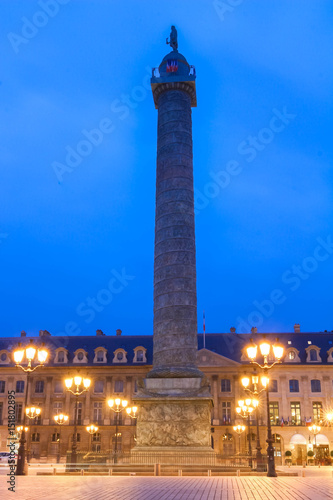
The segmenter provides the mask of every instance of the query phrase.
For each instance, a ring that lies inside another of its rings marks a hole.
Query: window
[[[121,433],[118,433],[118,435],[112,437],[112,447],[114,451],[117,447],[117,451],[121,451],[122,449],[122,437]]]
[[[16,424],[18,424],[22,423],[22,403],[16,403],[15,408],[15,412]]]
[[[136,360],[139,362],[143,362],[144,356],[143,350],[138,350],[137,353]]]
[[[62,413],[62,406],[63,406],[62,402],[54,402],[53,409],[54,407],[54,414],[57,415],[61,413]]]
[[[291,424],[294,425],[301,425],[301,414],[300,403],[298,402],[291,402]]]
[[[21,380],[16,382],[16,393],[24,393],[24,381]]]
[[[294,360],[296,358],[296,354],[295,351],[289,351],[288,355],[288,359],[290,360]]]
[[[137,385],[137,381],[135,378],[134,385],[134,392],[136,393],[138,389]]]
[[[63,385],[62,381],[56,381],[54,387],[54,393],[63,393]]]
[[[278,392],[278,381],[276,379],[272,379],[271,381],[270,379],[269,390],[271,392]]]
[[[0,359],[3,363],[4,362],[7,360],[7,355],[6,353],[2,353],[0,357]]]
[[[97,362],[103,362],[104,360],[104,351],[100,350],[97,353],[96,360],[97,358]]]
[[[251,431],[251,441],[256,441],[256,434],[252,432]],[[248,440],[249,442],[250,435],[248,432],[246,435],[247,442]]]
[[[273,437],[272,435],[274,446],[273,444],[274,450],[274,455],[280,457],[282,456],[281,441],[281,435],[277,434],[273,434]]]
[[[321,381],[316,379],[312,380],[311,381],[311,392],[321,392]]]
[[[322,410],[322,403],[320,402],[314,402],[312,403],[313,409],[313,415],[314,421],[316,424],[320,422],[322,418],[323,415]]]
[[[40,434],[35,432],[33,432],[31,438],[32,442],[40,442]]]
[[[35,386],[35,393],[39,393],[40,394],[44,393],[44,381],[40,380],[38,381],[36,381]]]
[[[58,442],[60,438],[60,434],[58,432],[54,432],[56,433],[53,433],[51,438],[52,442]]]
[[[81,440],[81,435],[82,434],[78,433],[76,435],[76,441],[78,444]],[[73,435],[71,435],[71,442],[73,442]]]
[[[97,380],[96,382],[95,380],[94,391],[96,393],[103,393],[104,389],[104,382],[101,380]]]
[[[231,419],[231,402],[222,402],[222,419],[224,424],[229,423],[230,423]]]
[[[0,381],[0,393],[5,393],[5,381]]]
[[[310,357],[310,361],[316,361],[318,360],[317,355],[317,350],[315,349],[310,349],[310,353],[308,354],[310,354],[309,359]]]
[[[59,351],[58,354],[57,360],[60,364],[61,363],[65,362],[65,355],[64,351]]]
[[[114,389],[116,393],[122,393],[123,391],[123,387],[124,385],[122,380],[116,380],[115,383],[115,389]]]
[[[221,379],[221,392],[231,392],[231,386],[230,379]]]
[[[272,425],[278,425],[279,423],[279,403],[277,402],[270,402],[269,404],[269,408],[270,420]]]
[[[76,415],[77,421],[77,425],[82,425],[82,403],[80,402],[78,403],[77,404],[77,410]],[[74,419],[75,417],[75,406],[74,408]]]
[[[122,351],[119,351],[117,354],[117,360],[121,361],[122,360],[123,360],[124,355]]]
[[[77,355],[77,359],[80,361],[83,360],[84,356],[83,352],[79,352]]]
[[[289,381],[289,391],[292,392],[299,392],[299,381],[294,379],[290,380]]]
[[[102,402],[95,402],[94,405],[94,417],[93,415],[94,422],[101,424],[102,422]]]
[[[3,419],[3,404],[4,403],[0,402],[0,425],[4,424],[3,423],[2,421]]]

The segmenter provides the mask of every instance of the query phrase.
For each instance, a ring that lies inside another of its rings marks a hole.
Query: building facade
[[[152,368],[153,337],[148,335],[126,336],[119,329],[116,335],[104,335],[99,329],[95,336],[65,337],[53,337],[46,331],[41,331],[39,337],[32,338],[36,347],[44,343],[50,355],[45,366],[36,369],[31,375],[26,404],[41,407],[41,414],[36,420],[29,422],[28,443],[30,458],[50,460],[62,459],[71,448],[74,421],[75,399],[66,389],[63,379],[78,373],[91,379],[91,385],[88,391],[79,397],[77,407],[78,451],[112,454],[117,446],[118,453],[127,453],[135,446],[136,432],[135,421],[124,412],[118,416],[107,405],[108,398],[117,397],[127,399],[130,405],[137,392],[140,382]],[[330,424],[333,405],[333,334],[329,332],[309,333],[300,333],[297,324],[293,333],[267,334],[266,338],[273,343],[277,336],[286,349],[282,363],[275,365],[270,372],[270,416],[277,464],[284,464],[287,457],[295,464],[300,464],[307,460],[307,451],[314,449],[318,460],[328,463],[333,444],[333,429]],[[245,350],[251,338],[258,342],[263,338],[263,334],[237,334],[232,328],[231,333],[198,335],[198,347],[197,357],[198,367],[207,377],[214,404],[211,417],[212,445],[217,454],[224,457],[243,455],[248,451],[249,436],[255,456],[257,443],[257,423],[254,416],[251,420],[251,429],[238,436],[232,427],[240,423],[247,425],[236,413],[237,400],[247,397],[240,380],[243,376],[255,373],[254,367],[249,362]],[[12,353],[20,344],[25,345],[31,341],[23,331],[20,338],[0,338],[0,449],[5,452],[8,436],[8,391],[15,391],[16,423],[23,424],[24,404],[27,387],[26,374],[13,362]],[[259,416],[259,434],[262,453],[266,453],[267,418],[265,392],[260,395]],[[69,422],[62,426],[55,425],[54,416],[60,413],[68,414]],[[93,423],[100,428],[92,437],[86,430],[86,426]],[[322,427],[316,437],[309,431],[309,426],[315,423]],[[291,458],[284,455],[287,450],[291,450]]]

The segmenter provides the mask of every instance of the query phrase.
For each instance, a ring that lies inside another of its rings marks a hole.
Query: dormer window
[[[88,361],[87,357],[87,353],[86,351],[82,349],[79,349],[74,352],[74,357],[73,362],[76,363],[87,363]]]
[[[127,354],[125,350],[120,348],[115,351],[114,350],[114,354],[113,363],[126,363],[127,361]]]
[[[99,347],[94,350],[95,354],[93,362],[96,363],[105,363],[107,362],[106,353],[107,355],[107,350],[103,347]]]
[[[312,345],[306,349],[307,357],[306,361],[309,362],[314,363],[318,363],[322,361],[320,355],[320,348],[316,346]]]
[[[7,351],[3,350],[1,351],[0,352],[0,365],[9,364],[10,360],[9,356]]]
[[[63,348],[60,348],[56,350],[55,361],[54,359],[55,363],[67,363],[68,361],[68,357],[67,352],[68,351]]]
[[[296,363],[301,361],[299,357],[299,352],[297,349],[293,348],[289,348],[286,350],[286,354],[283,362]]]
[[[310,361],[317,361],[317,351],[315,349],[311,349],[310,352]]]
[[[146,350],[144,347],[140,346],[139,346],[134,349],[134,355],[133,362],[136,363],[145,363],[147,362],[146,355]]]

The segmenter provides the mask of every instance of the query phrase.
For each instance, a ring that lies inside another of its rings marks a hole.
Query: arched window
[[[103,362],[104,360],[104,351],[100,350],[97,353],[97,362]]]
[[[296,355],[295,351],[289,351],[288,355],[288,359],[290,360],[294,360],[296,356]]]
[[[65,355],[64,351],[60,351],[59,350],[57,359],[59,363],[63,363],[65,360]]]
[[[77,356],[77,358],[79,361],[83,360],[84,356],[83,352],[79,352]]]
[[[252,432],[251,433],[251,441],[256,441],[256,434]],[[247,441],[249,441],[250,436],[247,432],[246,439],[247,437]]]

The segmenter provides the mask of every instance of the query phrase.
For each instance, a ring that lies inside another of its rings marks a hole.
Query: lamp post
[[[268,443],[267,451],[268,463],[267,477],[276,477],[274,451],[272,434],[270,417],[269,398],[269,380],[267,376],[268,370],[270,370],[275,364],[280,363],[284,353],[284,347],[277,343],[272,345],[265,339],[260,343],[259,347],[261,356],[263,359],[263,364],[261,364],[256,361],[258,352],[258,347],[251,338],[251,343],[246,350],[251,363],[259,367],[263,370],[266,377],[262,377],[262,383],[266,390],[267,414],[267,438],[266,442]],[[268,363],[269,354],[273,356],[274,360],[271,364]]]
[[[86,427],[87,432],[89,433],[91,437],[90,438],[90,448],[92,448],[92,436],[97,432],[99,428],[96,426],[92,424],[92,425]],[[90,451],[89,449],[88,451]]]
[[[252,390],[249,388],[250,382],[250,377],[244,376],[241,380],[242,385],[245,391],[249,392],[253,397],[258,398],[261,393],[266,390],[266,386],[268,382],[266,377],[261,377],[261,384],[263,385],[263,389],[259,390],[258,387],[259,381],[259,377],[256,375],[252,375],[251,380],[252,385],[253,389]],[[259,424],[259,400],[255,399],[256,422],[257,434],[257,447],[256,445],[257,452],[256,454],[257,470],[262,470],[262,457],[260,441]]]
[[[249,444],[248,443],[249,451],[248,449],[249,457],[249,465],[252,469],[253,462],[252,464],[252,445],[251,424],[251,420],[250,418],[255,408],[256,402],[256,400],[246,399],[244,403],[244,400],[239,400],[238,403],[238,407],[236,407],[236,413],[241,417],[245,419],[247,419]]]
[[[239,454],[240,456],[241,448],[241,435],[244,431],[245,430],[245,426],[243,425],[236,425],[238,426],[234,426],[233,429],[238,435],[239,441]]]
[[[126,411],[127,415],[133,418],[136,418],[137,407],[127,408],[128,404],[128,401],[124,399],[118,398],[114,398],[116,399],[109,399],[108,402],[108,406],[110,407],[112,411],[116,413],[116,425],[115,442],[115,446],[114,463],[116,464],[117,463],[118,441],[118,434],[119,414],[122,412],[126,409]]]
[[[21,343],[19,343],[18,348],[13,353],[13,357],[17,367],[23,370],[27,375],[25,397],[24,408],[27,409],[27,399],[31,372],[35,371],[37,368],[42,367],[47,360],[48,356],[48,352],[44,347],[40,348],[36,348],[33,344],[33,339],[30,339],[30,344],[26,347],[22,347]],[[27,475],[26,462],[26,451],[25,447],[26,439],[25,422],[26,410],[23,419],[23,427],[20,438],[19,444],[17,466],[16,471],[16,475]],[[23,363],[27,363],[27,366],[23,366]]]
[[[77,456],[77,419],[78,397],[85,392],[87,392],[90,386],[91,382],[90,378],[83,378],[80,376],[76,376],[73,378],[67,378],[65,381],[66,390],[72,393],[75,397],[74,423],[74,428],[72,444],[71,459],[71,464],[75,466],[71,469],[74,471],[76,470]],[[71,389],[74,383],[74,390]]]
[[[69,416],[61,413],[54,416],[55,423],[59,425],[59,435],[58,446],[57,463],[61,462],[60,461],[61,455],[61,426],[67,422],[69,418]]]
[[[320,432],[321,428],[320,426],[313,424],[313,425],[308,427],[309,431],[314,435],[315,449],[315,458],[317,458],[317,448],[316,437],[319,432]]]

